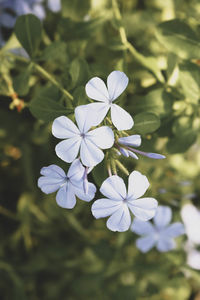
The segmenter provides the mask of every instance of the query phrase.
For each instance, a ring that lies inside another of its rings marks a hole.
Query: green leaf
[[[76,88],[73,94],[74,99],[73,103],[75,107],[81,105],[88,104],[88,99],[86,95],[85,88],[84,86],[80,86]]]
[[[41,57],[39,58],[42,60],[53,62],[57,64],[58,64],[59,67],[66,67],[66,65],[68,60],[67,49],[67,44],[64,42],[60,41],[56,41],[52,43],[47,47],[45,48]],[[58,54],[59,52],[59,56]]]
[[[62,18],[60,22],[59,23],[58,29],[60,33],[62,40],[66,41],[79,40],[83,40],[88,39],[94,35],[96,34],[96,32],[102,25],[105,21],[105,19],[101,18],[92,19],[92,20],[85,22],[84,21],[80,22],[75,22],[68,18]]]
[[[144,134],[153,132],[159,128],[160,126],[160,121],[159,117],[152,113],[144,112],[143,113],[137,114],[134,118],[134,127],[133,129],[139,134]]]
[[[70,66],[70,68],[69,72],[71,76],[72,80],[72,87],[74,87],[80,85],[85,85],[87,82],[90,76],[89,68],[87,63],[84,59],[80,58],[77,58],[73,60]]]
[[[23,15],[18,18],[15,25],[15,33],[17,38],[21,44],[30,56],[30,57],[34,57],[36,54],[39,47],[41,41],[42,27],[40,20],[34,15],[30,14],[26,14],[28,15]]]
[[[172,130],[175,136],[168,141],[167,146],[167,150],[171,153],[182,153],[188,150],[195,142],[197,138],[198,134],[198,130],[197,128],[193,126],[193,120],[189,117],[184,116],[186,117],[181,117],[176,120],[173,125]]]
[[[196,104],[200,96],[200,67],[195,64],[189,62],[185,62],[179,66],[179,81],[182,87],[184,94],[187,98],[193,100]]]
[[[14,89],[18,95],[22,96],[26,96],[24,95],[28,94],[30,86],[29,87],[29,82],[32,69],[32,67],[30,64],[25,70],[21,71],[21,73],[13,79],[13,85]]]
[[[146,95],[144,96],[135,96],[133,100],[133,104],[131,106],[128,110],[130,113],[134,115],[135,113],[146,112],[151,112],[155,114],[161,118],[164,117],[170,113],[172,109],[173,99],[173,95],[167,92],[162,88],[158,88],[151,91]]]
[[[145,68],[152,72],[155,76],[160,82],[164,82],[165,81],[163,76],[158,66],[158,62],[156,58],[154,57],[148,57],[144,56],[140,53],[129,43],[128,42],[128,46],[129,50],[133,56],[138,62],[140,64]]]
[[[100,187],[105,179],[109,176],[108,175],[105,165],[105,162],[102,162],[96,166],[95,167],[92,171],[92,175],[96,184]]]
[[[185,23],[177,19],[167,21],[160,24],[157,29],[156,35],[159,41],[170,51],[174,53],[178,56],[184,59],[200,58],[199,57],[200,41],[197,37],[193,30]]]
[[[50,87],[52,88],[45,89],[41,92],[36,95],[31,101],[29,106],[30,110],[30,111],[33,115],[33,116],[46,122],[48,122],[52,121],[57,117],[61,115],[68,115],[74,112],[72,108],[67,108],[63,105],[58,102],[60,99],[60,95],[54,87]]]
[[[75,20],[78,20],[83,19],[84,16],[87,15],[88,12],[90,8],[90,0],[83,0],[85,1],[79,0],[72,0],[74,1],[68,0],[62,0],[62,16],[65,17],[69,17]]]

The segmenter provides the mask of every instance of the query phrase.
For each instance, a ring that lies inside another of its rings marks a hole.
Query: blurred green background
[[[200,77],[199,73],[200,55],[200,0],[122,0],[118,2],[122,20],[116,7],[116,1],[98,0],[62,0],[62,11],[54,15],[50,11],[44,21],[41,40],[36,56],[32,61],[25,57],[13,54],[9,50],[19,45],[12,30],[4,30],[4,35],[9,42],[0,51],[0,147],[1,151],[0,176],[0,299],[5,300],[57,300],[92,299],[175,300],[200,300],[200,272],[192,269],[186,264],[186,254],[183,247],[187,236],[179,238],[177,249],[168,253],[160,253],[154,249],[143,255],[135,246],[136,237],[132,232],[114,233],[106,228],[105,219],[95,220],[91,214],[91,204],[78,200],[75,208],[71,211],[58,207],[55,201],[55,194],[46,196],[37,188],[37,180],[40,175],[40,169],[51,164],[56,164],[67,170],[68,165],[57,158],[54,150],[57,140],[51,135],[51,125],[54,118],[65,113],[66,109],[72,109],[80,104],[89,103],[83,87],[91,77],[98,76],[105,79],[112,70],[123,70],[129,78],[129,84],[126,91],[120,98],[121,104],[136,120],[132,133],[141,133],[143,141],[141,149],[150,152],[158,152],[167,156],[165,161],[157,161],[141,157],[138,161],[124,158],[122,161],[129,171],[136,169],[148,177],[151,187],[148,193],[157,199],[160,204],[172,206],[174,214],[173,220],[181,220],[180,213],[181,206],[189,201],[200,208],[200,189],[199,181],[200,169],[200,110],[199,103]],[[98,186],[106,176],[101,163],[88,178]],[[48,78],[48,73],[75,97],[72,105],[69,99]],[[154,118],[157,125],[152,128],[144,127],[141,121],[148,117]],[[131,45],[125,45],[120,37],[121,28],[125,29],[126,35]],[[120,177],[125,175],[119,170]],[[173,23],[165,23],[171,19]]]

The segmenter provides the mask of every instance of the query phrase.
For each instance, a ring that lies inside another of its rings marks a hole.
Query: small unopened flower
[[[65,139],[56,146],[56,155],[66,162],[72,162],[77,156],[80,148],[80,156],[82,163],[86,166],[91,167],[96,165],[102,161],[104,157],[104,152],[100,149],[106,149],[111,148],[114,142],[114,135],[110,127],[104,126],[100,127],[93,130],[89,131],[93,125],[96,114],[90,110],[85,106],[78,106],[75,110],[75,117],[78,127],[68,118],[64,116],[59,117],[54,120],[52,127],[52,132],[54,136],[60,139]]]
[[[88,202],[93,199],[96,191],[96,188],[94,184],[87,182],[87,194],[84,190],[84,179],[85,169],[82,165],[79,159],[76,159],[71,165],[68,171],[67,176],[63,169],[56,165],[51,165],[47,167],[43,167],[41,170],[41,176],[38,180],[38,186],[44,193],[49,194],[57,191],[56,200],[58,205],[64,208],[71,209],[75,206],[76,202],[76,195],[80,199]]]
[[[147,252],[156,245],[157,250],[161,252],[166,252],[175,248],[176,246],[174,239],[175,238],[183,234],[184,234],[184,227],[182,223],[178,222],[169,225],[172,217],[172,212],[170,207],[164,206],[158,206],[156,214],[153,219],[154,225],[150,222],[143,222],[135,217],[131,227],[131,230],[137,234],[143,236],[136,240],[136,246],[143,252]]]
[[[115,127],[119,130],[127,130],[132,128],[134,123],[132,118],[130,114],[128,113],[118,105],[113,103],[122,93],[126,88],[128,84],[128,78],[124,72],[118,71],[114,71],[107,77],[107,88],[102,79],[98,77],[94,77],[90,79],[86,85],[86,93],[88,97],[95,100],[101,103],[93,103],[86,105],[93,109],[97,112],[97,116],[95,125],[100,124],[107,114],[110,108],[111,110],[111,120]]]
[[[129,210],[138,218],[141,220],[146,221],[150,219],[155,215],[157,206],[157,201],[153,198],[140,198],[146,191],[148,189],[149,185],[148,179],[138,171],[134,171],[129,175],[128,189],[127,193],[126,188],[123,179],[116,175],[111,176],[104,181],[100,189],[101,193],[106,197],[95,201],[92,206],[92,213],[96,219],[100,218],[109,217],[106,224],[108,228],[113,231],[117,231],[122,232],[128,230],[131,224],[131,218]]]
[[[138,159],[138,157],[135,153],[151,158],[156,159],[162,159],[166,158],[165,156],[157,153],[151,153],[138,150],[132,147],[139,147],[141,144],[141,136],[139,135],[130,135],[132,136],[120,137],[118,140],[116,145],[119,147],[119,150],[124,156],[129,157],[129,156],[134,158],[137,159]],[[122,149],[122,145],[126,147],[124,147]]]

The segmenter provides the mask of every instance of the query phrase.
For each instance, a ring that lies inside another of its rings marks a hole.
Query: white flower
[[[88,183],[88,188],[87,195],[84,191],[83,181],[84,177],[85,169],[81,164],[79,159],[76,159],[71,165],[66,176],[65,172],[61,168],[56,165],[51,165],[47,167],[43,167],[41,170],[41,176],[38,180],[38,186],[44,193],[49,194],[58,191],[56,197],[56,201],[58,205],[64,208],[72,209],[76,203],[76,196],[82,200],[89,202],[93,199],[96,191],[95,185],[91,183]]]
[[[181,215],[185,226],[186,234],[188,238],[188,240],[185,246],[185,250],[187,254],[187,263],[190,267],[195,269],[200,270],[200,252],[196,248],[200,243],[200,210],[199,210],[193,205],[188,203],[183,206],[181,210]]]
[[[107,197],[95,201],[92,206],[92,213],[96,219],[110,216],[107,222],[107,226],[110,230],[122,232],[128,230],[131,224],[131,218],[129,208],[133,214],[141,220],[146,221],[152,218],[155,214],[157,206],[157,201],[152,198],[140,198],[146,191],[149,187],[149,183],[146,177],[137,171],[133,171],[129,176],[128,189],[128,194],[126,191],[126,187],[124,183],[123,179],[116,175],[111,176],[104,181],[100,189],[101,193]]]
[[[129,113],[128,113],[123,109],[119,106],[112,102],[117,99],[126,88],[128,84],[128,77],[122,72],[118,71],[114,71],[107,77],[107,88],[102,79],[98,77],[94,77],[87,82],[86,87],[86,93],[89,98],[99,101],[101,103],[93,103],[86,105],[93,109],[97,112],[98,117],[95,124],[96,125],[100,124],[107,114],[110,108],[111,110],[111,118],[114,125],[118,130],[127,130],[132,128],[134,124],[133,120]]]
[[[112,131],[109,127],[105,126],[100,127],[90,131],[89,130],[93,125],[96,114],[90,110],[85,106],[80,106],[75,109],[75,117],[78,127],[68,118],[64,116],[59,117],[54,120],[52,127],[52,134],[56,137],[65,140],[57,144],[56,148],[55,148],[57,156],[66,162],[72,162],[77,156],[80,148],[80,157],[83,165],[90,167],[96,165],[102,161],[104,157],[104,153],[101,149],[107,149],[113,146],[114,140],[114,135]]]
[[[190,204],[186,204],[182,207],[181,211],[181,215],[185,226],[186,234],[189,240],[195,244],[198,245],[200,245],[200,210],[197,209],[194,205]]]
[[[164,206],[158,206],[156,214],[153,219],[154,225],[150,222],[144,222],[135,218],[131,226],[131,230],[139,235],[143,235],[141,238],[137,239],[136,244],[137,248],[138,248],[143,252],[147,252],[155,246],[161,252],[165,252],[174,249],[176,246],[175,241],[172,239],[180,235],[184,234],[184,227],[182,223],[178,222],[169,225],[172,217],[172,212],[170,207]]]

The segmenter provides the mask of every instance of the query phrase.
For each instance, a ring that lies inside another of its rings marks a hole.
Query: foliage
[[[114,70],[124,71],[129,78],[129,84],[126,92],[120,97],[119,102],[133,117],[135,125],[129,133],[142,135],[142,150],[163,153],[168,158],[164,161],[155,161],[142,157],[138,160],[123,158],[122,163],[130,173],[135,169],[147,175],[151,185],[150,193],[163,205],[169,205],[173,210],[173,219],[181,222],[180,209],[185,202],[191,201],[199,208],[200,138],[200,103],[199,99],[200,81],[200,65],[199,48],[200,44],[199,13],[199,4],[197,0],[139,1],[104,1],[62,0],[63,9],[55,14],[49,11],[46,18],[42,23],[35,15],[29,14],[18,17],[14,29],[2,28],[3,36],[7,42],[0,50],[0,99],[1,103],[0,116],[1,121],[0,136],[1,159],[0,208],[0,258],[0,298],[4,300],[43,299],[119,299],[158,300],[162,299],[177,300],[198,299],[200,276],[199,272],[190,268],[186,263],[186,254],[184,250],[185,236],[178,239],[178,249],[161,255],[155,248],[144,255],[135,246],[136,236],[132,232],[114,233],[107,230],[104,220],[96,220],[92,217],[89,204],[79,201],[73,210],[66,210],[56,206],[55,195],[44,196],[37,187],[37,181],[41,167],[56,163],[66,171],[66,164],[56,157],[54,149],[57,141],[51,134],[52,121],[57,117],[64,114],[73,120],[73,109],[78,105],[89,103],[84,87],[91,77],[98,76],[104,79]],[[89,176],[90,181],[99,186],[107,176],[105,165],[99,164]],[[123,176],[122,169],[118,168],[119,175]],[[18,49],[21,45],[27,52]]]

